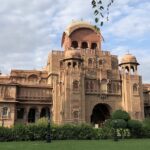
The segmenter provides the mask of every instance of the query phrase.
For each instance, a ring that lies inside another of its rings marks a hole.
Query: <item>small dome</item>
[[[121,64],[132,63],[138,64],[136,57],[131,54],[127,54],[123,56],[121,60]]]
[[[65,52],[65,58],[81,58],[81,56],[80,51],[76,50],[68,50],[66,51]]]

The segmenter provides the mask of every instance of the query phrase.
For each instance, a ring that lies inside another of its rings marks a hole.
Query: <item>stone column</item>
[[[28,121],[28,116],[30,108],[28,105],[26,108],[25,106],[24,115],[24,121],[27,125]]]
[[[40,120],[41,107],[39,107],[41,106],[37,107],[35,115],[35,120],[36,122],[39,118]]]

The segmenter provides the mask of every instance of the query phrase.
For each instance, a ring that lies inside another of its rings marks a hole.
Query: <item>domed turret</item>
[[[136,74],[137,74],[137,67],[139,64],[137,61],[136,57],[134,55],[130,54],[126,54],[122,57],[121,61],[119,65],[121,68],[123,72],[123,73]]]
[[[139,65],[137,61],[136,57],[131,54],[127,54],[122,57],[120,65],[122,64],[126,64],[130,63]]]

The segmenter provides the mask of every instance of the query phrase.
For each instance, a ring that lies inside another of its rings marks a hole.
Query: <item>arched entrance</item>
[[[46,108],[42,108],[40,115],[40,118],[44,117],[48,117],[50,111],[48,107],[44,107]]]
[[[28,122],[30,123],[34,123],[35,122],[35,118],[36,110],[35,108],[31,108],[29,111],[28,116]]]
[[[99,124],[99,125],[103,123],[106,119],[110,118],[110,114],[111,108],[108,104],[97,104],[93,109],[91,117],[91,123],[94,124]]]

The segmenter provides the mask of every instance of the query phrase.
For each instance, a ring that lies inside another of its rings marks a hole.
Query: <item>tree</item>
[[[111,6],[114,2],[114,0],[109,0],[107,4],[105,5],[107,6],[105,6],[103,1],[105,0],[92,0],[91,2],[95,17],[95,21],[98,26],[101,25],[99,26],[103,26],[105,20],[108,21],[109,21],[109,11]]]

